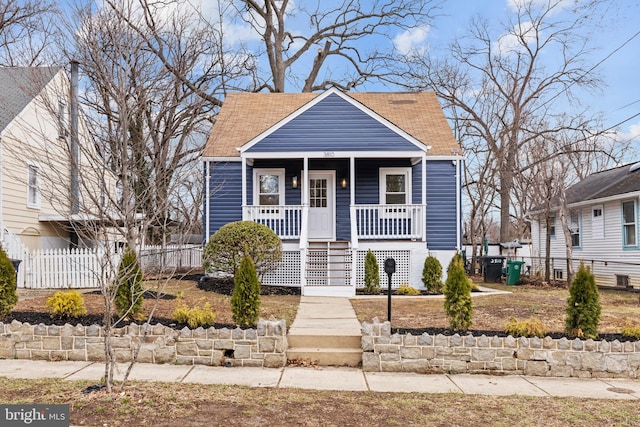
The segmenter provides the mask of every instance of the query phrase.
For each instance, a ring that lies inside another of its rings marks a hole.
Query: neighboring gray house
[[[460,187],[462,160],[461,150],[433,93],[346,93],[332,89],[322,93],[276,94],[264,93],[229,93],[216,120],[203,155],[205,180],[204,221],[205,240],[226,223],[241,220],[252,220],[269,226],[281,237],[285,254],[280,270],[265,277],[263,283],[301,286],[303,295],[355,295],[355,288],[363,285],[364,257],[368,249],[375,251],[381,270],[387,257],[394,257],[397,267],[392,286],[406,282],[415,287],[422,287],[421,276],[424,260],[429,253],[438,257],[445,267],[461,244],[461,206]],[[386,286],[386,275],[381,271],[381,283]]]
[[[640,288],[640,237],[639,228],[640,162],[592,174],[566,190],[568,206],[571,214],[570,224],[574,265],[584,260],[586,265],[591,266],[596,277],[597,285],[631,287]],[[544,213],[535,210],[532,214],[532,257],[545,257],[546,231]],[[551,257],[566,258],[565,240],[560,219],[553,213],[552,225],[548,231],[551,236]],[[563,262],[554,263],[554,277],[559,278],[566,278],[566,267]]]

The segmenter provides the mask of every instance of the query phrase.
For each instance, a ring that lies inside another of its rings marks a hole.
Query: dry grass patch
[[[191,426],[210,425],[239,426],[274,425],[283,426],[356,426],[364,425],[387,426],[427,425],[432,426],[519,426],[542,425],[549,427],[588,425],[593,427],[617,425],[638,425],[640,418],[636,400],[601,400],[569,398],[443,394],[347,392],[282,389],[251,388],[236,386],[133,382],[122,393],[109,395],[104,392],[85,394],[80,393],[90,383],[59,380],[20,380],[0,378],[0,400],[4,403],[54,403],[70,405],[71,425],[152,426]],[[429,375],[424,375],[420,380],[429,381]]]
[[[512,292],[507,294],[472,297],[474,312],[471,330],[496,330],[503,331],[510,318],[525,319],[535,316],[541,319],[549,332],[563,333],[565,324],[566,304],[569,293],[567,288],[532,286],[534,285],[510,286],[495,284],[481,284],[484,286]],[[392,297],[392,327],[397,328],[415,329],[428,328],[448,328],[449,324],[443,308],[443,299]],[[638,302],[638,294],[626,291],[613,289],[600,289],[602,312],[599,333],[620,333],[624,324],[640,325],[640,306]],[[375,316],[381,321],[387,320],[387,299],[353,299],[352,304],[360,321],[371,321]]]

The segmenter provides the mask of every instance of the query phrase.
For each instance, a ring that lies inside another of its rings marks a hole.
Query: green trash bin
[[[521,271],[522,267],[525,263],[524,261],[508,260],[507,264],[506,285],[517,285],[520,279]]]

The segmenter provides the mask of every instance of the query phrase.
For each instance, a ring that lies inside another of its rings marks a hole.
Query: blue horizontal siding
[[[209,185],[210,202],[208,215],[210,220],[210,233],[213,234],[221,227],[230,222],[242,220],[242,199],[241,166],[241,162],[211,162],[211,175]],[[209,236],[205,236],[206,241]]]
[[[434,250],[451,250],[456,248],[456,231],[460,224],[456,216],[456,188],[455,165],[450,161],[427,161],[427,190],[426,235],[428,248]],[[211,201],[208,214],[210,219],[210,233],[214,233],[224,224],[242,219],[241,163],[237,162],[213,162],[209,187]],[[309,170],[336,170],[336,237],[340,240],[349,240],[351,230],[349,220],[350,182],[345,190],[340,185],[342,178],[350,179],[348,159],[336,159],[331,161],[311,160],[309,166]],[[404,159],[362,159],[356,161],[356,204],[379,204],[379,168],[384,167],[406,167],[410,165],[409,161]],[[285,168],[285,200],[287,205],[297,205],[301,204],[302,160],[269,161],[256,161],[253,167],[247,167],[247,203],[252,204],[253,182],[253,168]],[[421,173],[422,163],[412,166],[412,203],[421,203]],[[296,190],[292,186],[292,177],[297,175],[300,184]]]
[[[275,152],[302,151],[358,151],[365,150],[382,151],[417,150],[416,146],[401,136],[348,102],[336,94],[332,94],[278,129],[250,148],[247,152]]]
[[[456,213],[456,168],[452,161],[428,161],[426,166],[427,194],[426,229],[427,247],[432,250],[452,250],[456,249],[457,228],[459,225]]]

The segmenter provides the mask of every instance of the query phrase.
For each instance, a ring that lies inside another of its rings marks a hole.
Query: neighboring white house
[[[70,152],[70,85],[64,67],[5,67],[0,69],[0,224],[4,244],[9,238],[18,239],[28,250],[49,249],[64,249],[77,246],[91,246],[91,242],[78,237],[80,227],[86,227],[97,218],[91,211],[92,203],[108,191],[110,179],[104,180],[105,168],[95,168],[94,146],[84,137],[85,133],[81,119],[78,134],[78,177],[77,193],[72,192],[72,156]],[[72,194],[76,195],[80,207],[72,211]],[[100,179],[91,180],[97,173],[101,175]]]
[[[640,288],[640,236],[639,229],[640,163],[636,163],[593,174],[567,189],[566,194],[571,217],[570,226],[572,241],[572,256],[574,267],[582,260],[592,268],[598,285]],[[560,259],[566,257],[565,240],[556,206],[551,214],[551,225],[547,231],[544,212],[538,211],[531,212],[532,222],[532,256],[544,259],[546,248],[546,232],[550,233],[551,239],[550,250],[552,258]],[[559,279],[566,278],[566,262],[554,262],[553,271],[554,277]]]

